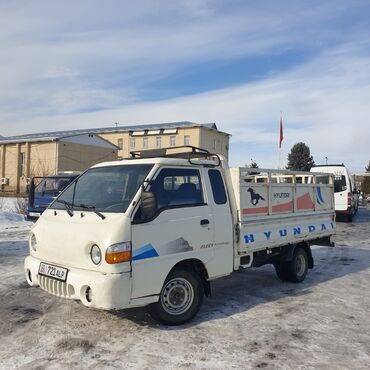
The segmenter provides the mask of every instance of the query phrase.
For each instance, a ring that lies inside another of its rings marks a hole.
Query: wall
[[[29,173],[29,177],[38,176],[45,176],[52,175],[56,173],[57,160],[57,142],[36,142],[34,143],[29,143],[30,147],[30,158]]]
[[[8,191],[15,190],[17,186],[18,166],[18,154],[19,146],[16,144],[9,144],[5,145],[2,145],[1,158],[0,162],[2,163],[1,174],[1,178],[6,177],[9,181],[8,185],[3,185],[2,188],[3,190]]]
[[[0,190],[1,192],[13,194],[22,194],[26,193],[27,183],[32,176],[46,176],[55,174],[59,171],[82,171],[94,164],[105,161],[117,160],[117,154],[114,149],[107,147],[103,147],[59,141],[49,142],[33,142],[9,144],[0,144],[0,178],[4,177],[9,179],[8,185],[3,185]],[[21,165],[22,152],[24,156],[23,165]]]
[[[56,148],[55,142],[27,142],[29,143],[0,144],[0,178],[8,178],[8,184],[1,187],[1,191],[8,193],[18,193],[22,194],[26,192],[27,182],[30,177],[35,176],[47,175],[55,172]]]
[[[129,157],[129,133],[127,132],[123,132],[121,133],[100,133],[99,136],[109,141],[113,144],[118,146],[118,139],[122,139],[123,141],[123,145],[121,150],[118,150],[118,157],[125,158]]]
[[[111,148],[98,147],[96,146],[66,142],[62,140],[58,142],[58,162],[57,171],[83,171],[95,164],[103,162],[117,160],[117,151]]]
[[[229,147],[229,135],[219,131],[213,130],[203,127],[202,126],[200,133],[200,147],[208,150],[213,153],[220,154],[224,156],[228,159]]]

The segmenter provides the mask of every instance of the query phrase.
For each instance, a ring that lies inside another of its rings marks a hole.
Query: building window
[[[185,135],[184,138],[184,145],[190,145],[190,136],[189,135]]]
[[[176,137],[174,136],[170,136],[170,146],[176,146]]]
[[[214,139],[213,142],[213,149],[216,149],[216,139]]]
[[[120,137],[117,141],[117,145],[120,150],[124,149],[123,148],[123,139],[121,138]]]
[[[135,149],[135,138],[130,138],[130,149]]]
[[[161,148],[161,137],[156,137],[156,148]]]
[[[143,137],[143,148],[146,149],[148,148],[148,137]]]

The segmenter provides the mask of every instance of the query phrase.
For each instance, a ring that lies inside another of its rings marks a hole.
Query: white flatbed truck
[[[172,148],[172,154],[167,149],[132,153],[132,159],[103,163],[91,167],[70,185],[48,208],[32,228],[29,239],[30,253],[24,264],[27,282],[59,297],[79,300],[86,306],[110,310],[148,305],[152,317],[165,324],[174,325],[185,323],[194,317],[202,304],[203,297],[211,295],[211,281],[243,268],[273,264],[280,280],[300,283],[314,264],[310,244],[333,246],[332,238],[335,228],[333,178],[330,174],[286,171],[273,169],[229,168],[224,158],[194,147]]]

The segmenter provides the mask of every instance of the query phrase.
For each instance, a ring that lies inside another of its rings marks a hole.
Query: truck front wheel
[[[165,325],[178,325],[183,324],[191,320],[196,315],[200,308],[204,297],[204,288],[200,276],[195,271],[182,267],[180,268],[176,268],[170,272],[162,288],[158,302],[149,305],[148,310],[151,316],[156,320]]]
[[[293,253],[293,257],[291,261],[287,261],[276,263],[275,266],[276,272],[279,278],[284,281],[288,281],[297,283],[302,282],[305,278],[307,274],[308,270],[308,258],[307,253],[305,249],[298,246]]]

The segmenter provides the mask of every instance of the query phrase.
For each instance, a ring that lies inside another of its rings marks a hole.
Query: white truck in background
[[[331,246],[335,225],[333,178],[330,174],[243,168],[229,168],[224,158],[193,147],[160,150],[132,153],[133,159],[98,164],[90,168],[71,184],[49,207],[32,228],[29,239],[30,254],[25,260],[25,273],[28,283],[60,297],[79,300],[86,306],[110,310],[149,305],[149,311],[154,319],[168,325],[182,324],[192,319],[200,309],[204,295],[211,295],[211,281],[243,268],[273,264],[280,279],[285,281],[300,282],[304,280],[309,269],[314,265],[310,244]]]
[[[349,171],[344,164],[332,164],[328,165],[320,165],[312,167],[310,171],[316,172],[320,172],[329,173],[333,174],[334,178],[334,195],[335,211],[338,216],[344,216],[347,221],[351,222],[358,209],[359,203],[359,196],[353,180],[351,175]]]

